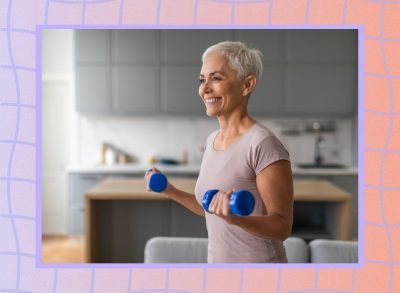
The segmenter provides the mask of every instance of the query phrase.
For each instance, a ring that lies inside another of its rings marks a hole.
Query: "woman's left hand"
[[[231,194],[234,192],[234,188],[233,190],[227,192],[223,191],[218,191],[214,196],[210,204],[208,209],[210,213],[214,214],[222,218],[230,224],[232,224],[233,220],[236,216],[232,213],[229,206],[230,198]]]

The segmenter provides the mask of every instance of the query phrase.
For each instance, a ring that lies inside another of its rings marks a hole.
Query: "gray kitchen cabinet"
[[[84,216],[85,208],[84,195],[87,190],[94,186],[107,176],[103,174],[69,174],[68,179],[68,232],[71,234],[83,234],[84,230]]]
[[[282,113],[284,109],[284,102],[283,98],[284,90],[284,68],[280,66],[269,66],[264,68],[264,72],[262,78],[258,82],[256,88],[249,98],[248,107],[248,112],[252,115],[262,115],[269,114],[274,115],[277,113]]]
[[[77,64],[84,63],[99,63],[104,64],[110,62],[111,42],[111,30],[75,30],[75,58]]]
[[[68,233],[72,235],[76,235],[83,234],[84,232],[84,223],[85,209],[84,204],[71,204],[70,202],[68,210]]]
[[[159,112],[159,97],[160,93],[159,84],[159,71],[157,67],[151,66],[130,66],[126,67],[120,66],[113,68],[112,73],[113,94],[112,95],[112,109],[113,113],[122,114],[155,114]]]
[[[109,66],[82,66],[76,66],[76,108],[78,112],[88,114],[107,114],[111,113],[111,83],[110,85],[111,74]]]
[[[205,106],[198,93],[199,85],[199,74],[200,70],[199,66],[164,66],[161,70],[161,108],[162,112],[170,114],[192,114],[205,115]]]
[[[298,30],[287,30],[286,38],[287,46],[287,61],[290,63],[309,63],[316,64],[320,63],[329,64],[349,64],[347,63],[357,64],[357,30],[351,29],[310,29],[302,29]]]
[[[170,233],[171,237],[208,237],[207,229],[205,223],[205,218],[199,216],[195,214],[191,211],[183,207],[179,203],[175,202],[171,202],[170,211],[171,218]]]
[[[325,180],[329,181],[343,189],[348,192],[352,195],[352,238],[357,239],[359,234],[358,229],[358,212],[359,208],[358,195],[358,175],[303,175],[295,174],[293,179],[320,180]],[[313,209],[309,206],[304,205],[299,207],[295,207],[294,214],[295,221],[301,222],[310,217],[314,212],[318,213],[317,209]]]
[[[81,173],[69,173],[68,176],[68,234],[83,234],[84,232],[85,201],[85,194],[88,190],[96,185],[106,178],[108,177],[129,178],[139,177],[142,178],[144,174],[110,173]]]
[[[199,65],[202,63],[201,58],[204,51],[210,46],[219,42],[229,40],[233,40],[233,30],[214,30],[204,29],[200,30],[190,29],[188,30],[165,30],[161,31],[161,62],[164,64],[183,65],[181,64]]]
[[[123,30],[116,30],[112,31],[112,60],[115,65],[126,65],[128,64],[133,65],[158,65],[159,61],[159,30],[131,30],[125,29]]]
[[[259,49],[263,55],[262,59],[266,68],[268,64],[277,64],[282,65],[286,58],[285,53],[283,49],[285,45],[285,30],[273,29],[259,29],[255,30],[243,29],[235,30],[235,39],[242,42],[246,43],[249,47]]]
[[[287,66],[285,105],[285,112],[298,115],[335,116],[349,116],[356,113],[357,103],[357,73],[355,68],[350,66],[319,65],[321,66]]]
[[[249,103],[249,113],[258,116],[274,116],[353,117],[357,110],[357,30],[281,30],[277,29],[203,30],[188,29],[176,30],[164,30],[84,30],[76,32],[76,109],[81,114],[97,114],[130,115],[141,114],[152,115],[167,114],[204,116],[204,107],[198,97],[198,75],[201,69],[201,56],[205,49],[211,45],[226,40],[241,40],[263,52],[264,73]]]

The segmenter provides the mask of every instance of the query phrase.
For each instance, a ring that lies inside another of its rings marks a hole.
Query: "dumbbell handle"
[[[246,216],[252,213],[255,205],[255,201],[254,197],[250,191],[244,190],[239,190],[232,193],[230,197],[229,206],[232,213],[239,216]],[[214,196],[219,190],[213,189],[205,192],[203,196],[202,204],[205,211],[209,212],[209,206]]]
[[[155,192],[163,192],[167,186],[167,179],[165,175],[160,172],[158,172],[150,175],[148,182],[148,185],[151,190]],[[153,169],[149,169],[146,173],[153,171],[151,170]]]

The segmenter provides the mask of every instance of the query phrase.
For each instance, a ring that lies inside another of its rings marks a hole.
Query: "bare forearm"
[[[169,198],[177,202],[188,209],[197,214],[204,217],[205,213],[203,209],[199,203],[197,201],[194,194],[192,194],[185,192],[170,185],[164,192],[167,196]]]
[[[292,225],[289,221],[277,214],[269,214],[271,215],[261,216],[237,217],[232,218],[232,223],[242,228],[248,232],[257,236],[264,238],[273,239],[284,240],[289,237],[291,233]]]

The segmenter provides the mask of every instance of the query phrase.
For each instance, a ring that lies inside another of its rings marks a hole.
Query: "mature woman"
[[[205,216],[209,238],[208,251],[208,263],[237,263],[241,262],[252,263],[287,262],[283,241],[290,235],[292,226],[293,196],[293,183],[288,152],[281,143],[269,129],[261,125],[247,113],[248,100],[262,74],[262,66],[261,53],[257,50],[248,48],[244,43],[227,41],[209,47],[202,56],[203,63],[200,74],[199,94],[205,104],[207,116],[218,118],[219,129],[209,135],[194,196],[178,189],[169,182],[164,194],[199,215]],[[229,209],[229,198],[234,189],[245,189],[251,191],[256,200],[255,208],[250,216],[234,216]],[[209,213],[204,211],[201,204],[204,193],[211,188],[220,190],[214,197],[209,207]],[[149,173],[144,178],[148,179]]]

